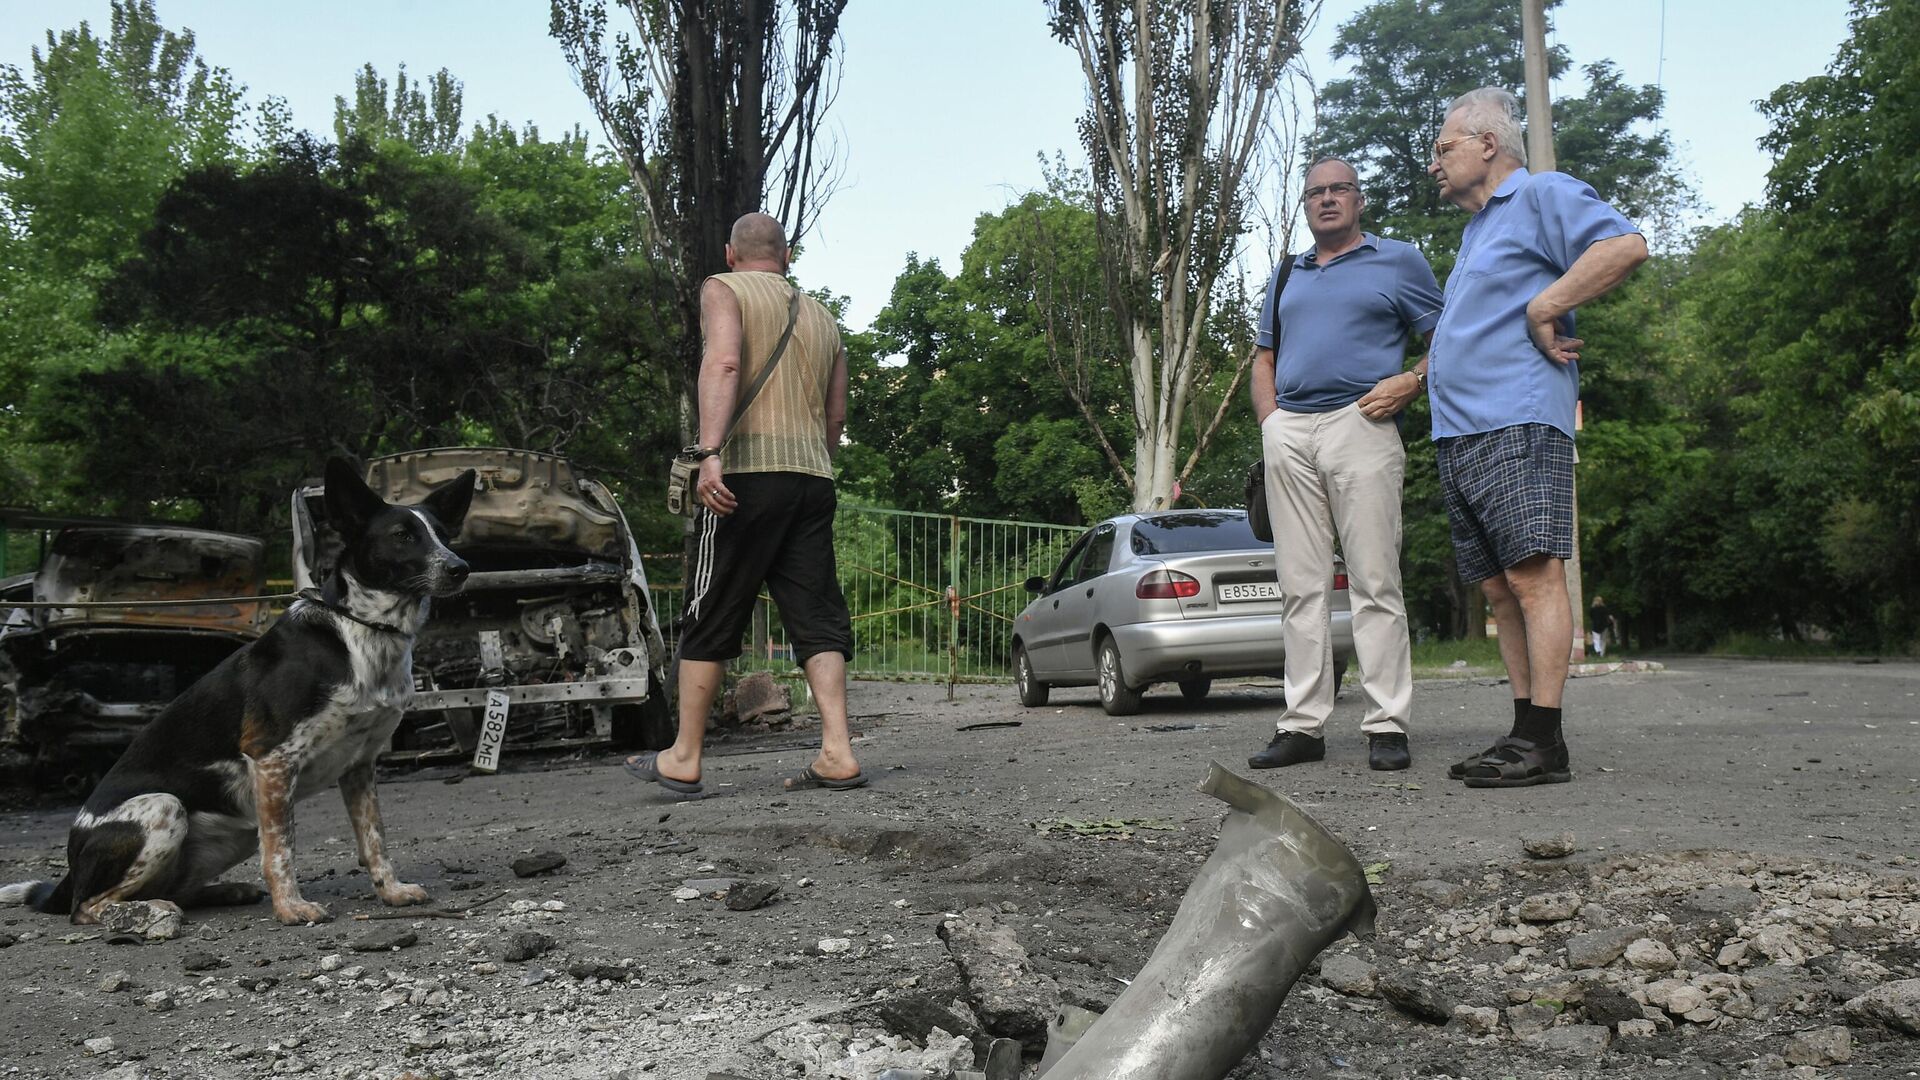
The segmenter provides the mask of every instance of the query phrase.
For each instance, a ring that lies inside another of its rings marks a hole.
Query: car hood
[[[260,595],[264,588],[263,543],[256,538],[198,529],[166,526],[89,526],[65,528],[56,535],[33,583],[33,600],[46,603],[171,600]],[[261,602],[240,604],[149,608],[48,608],[42,624],[47,630],[83,626],[196,629],[258,634],[264,612]]]
[[[414,503],[469,468],[479,475],[473,501],[456,543],[463,553],[476,549],[528,549],[572,552],[622,565],[627,559],[627,543],[620,515],[597,486],[576,476],[571,464],[564,458],[526,450],[498,448],[443,448],[397,454],[372,460],[368,468],[368,485],[389,502]]]

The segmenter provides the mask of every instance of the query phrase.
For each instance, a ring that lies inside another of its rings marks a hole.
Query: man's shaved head
[[[750,212],[737,219],[732,226],[729,242],[737,259],[745,261],[775,260],[784,261],[786,254],[786,242],[783,229],[778,220],[762,212]]]

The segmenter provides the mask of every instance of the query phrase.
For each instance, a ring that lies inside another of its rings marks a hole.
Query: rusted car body
[[[473,502],[453,547],[474,569],[460,595],[438,599],[414,653],[415,695],[388,754],[418,761],[489,757],[488,750],[553,749],[612,743],[627,746],[663,745],[671,740],[663,641],[649,599],[646,575],[626,520],[606,486],[580,475],[565,458],[518,449],[446,448],[396,454],[370,461],[366,478],[373,490],[390,502],[414,502],[468,468],[479,476]],[[313,587],[330,572],[336,545],[326,524],[321,484],[298,490],[293,499],[293,562],[296,588]]]
[[[177,526],[92,524],[62,527],[55,531],[29,589],[16,582],[8,597],[64,606],[0,609],[0,646],[14,700],[7,734],[18,738],[48,780],[68,776],[69,787],[84,787],[168,701],[262,632],[269,617],[264,602],[187,606],[86,607],[77,605],[259,596],[264,590],[263,543],[251,537]]]

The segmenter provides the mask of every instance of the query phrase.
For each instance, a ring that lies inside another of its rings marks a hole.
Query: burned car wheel
[[[1185,701],[1191,704],[1198,704],[1206,698],[1211,688],[1212,680],[1208,678],[1182,679],[1178,684],[1181,693]]]

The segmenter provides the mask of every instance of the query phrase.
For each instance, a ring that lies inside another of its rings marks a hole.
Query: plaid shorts
[[[1531,423],[1437,441],[1438,472],[1461,581],[1484,580],[1539,553],[1563,560],[1573,557],[1574,445],[1572,438],[1548,424]]]

